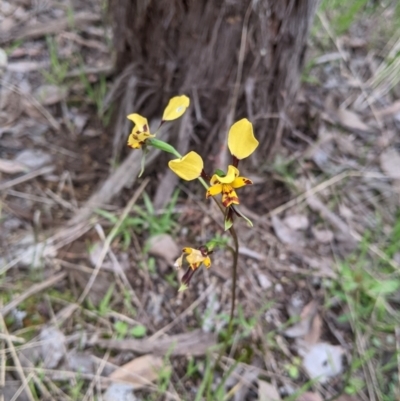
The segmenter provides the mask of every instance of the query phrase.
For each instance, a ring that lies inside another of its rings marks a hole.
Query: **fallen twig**
[[[25,300],[35,294],[42,291],[47,288],[51,286],[65,278],[66,274],[64,271],[51,277],[43,282],[36,284],[32,286],[26,291],[17,297],[0,309],[0,315],[5,316],[12,310]]]

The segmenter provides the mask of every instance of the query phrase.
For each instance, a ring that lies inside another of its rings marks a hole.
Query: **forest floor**
[[[315,19],[298,105],[298,121],[290,121],[280,150],[273,160],[245,172],[255,185],[242,190],[243,209],[255,224],[252,229],[238,221],[240,250],[234,339],[214,370],[219,347],[226,335],[231,299],[231,256],[226,248],[213,252],[211,269],[199,269],[187,291],[179,293],[179,274],[173,265],[183,246],[206,242],[222,229],[203,193],[182,182],[165,207],[159,208],[154,196],[161,175],[151,160],[142,179],[136,179],[141,157],[128,148],[120,149],[116,137],[126,138],[130,130],[115,133],[112,107],[117,86],[112,63],[112,34],[100,1],[84,1],[73,7],[69,1],[32,2],[7,0],[0,3],[0,400],[236,400],[288,400],[393,401],[400,396],[400,7],[376,2],[323,2]]]

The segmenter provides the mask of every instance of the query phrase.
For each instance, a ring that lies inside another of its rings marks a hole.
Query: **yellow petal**
[[[228,138],[228,146],[231,153],[235,157],[240,160],[247,157],[253,153],[257,147],[259,143],[254,136],[252,123],[248,119],[243,119],[233,124],[229,131]]]
[[[195,249],[188,247],[184,247],[186,248],[183,248],[182,252],[186,254],[188,254],[193,253],[191,252]]]
[[[137,131],[140,131],[134,133],[146,132],[150,134],[148,124],[148,122],[146,118],[138,114],[134,113],[127,116],[128,119],[134,122],[134,123],[137,127],[134,127],[134,131],[136,131],[135,128],[137,128]]]
[[[191,253],[186,257],[186,259],[190,265],[197,265],[203,262],[205,258],[201,252],[201,251],[194,249],[193,249]]]
[[[181,268],[183,263],[183,255],[182,255],[175,261],[174,266],[174,267],[179,268]]]
[[[130,135],[128,139],[127,144],[128,146],[134,149],[138,149],[141,148],[142,144],[132,135]]]
[[[238,177],[231,183],[232,187],[236,189],[246,185],[250,185],[254,183],[249,179],[245,177]]]
[[[210,257],[207,256],[204,260],[203,262],[206,267],[209,268],[211,265],[211,261]]]
[[[240,204],[239,199],[235,191],[232,187],[231,185],[223,185],[222,196],[222,203],[224,207],[228,207],[233,204]]]
[[[180,159],[176,159],[169,161],[168,165],[171,170],[181,178],[185,180],[190,181],[199,177],[200,176],[204,166],[203,161],[200,155],[193,151],[192,151]]]
[[[209,198],[211,196],[215,196],[221,193],[222,189],[222,184],[217,183],[217,184],[214,185],[210,187],[206,193],[206,198]]]
[[[169,121],[174,120],[182,116],[185,112],[190,103],[190,99],[186,96],[184,95],[180,95],[182,96],[178,96],[171,98],[167,106],[164,111],[162,119],[164,121]]]
[[[213,176],[210,182],[212,183],[210,184],[214,184],[214,182],[220,182],[218,183],[228,184],[232,183],[239,174],[239,170],[235,167],[229,164],[227,173],[224,177],[216,176],[218,175],[213,175]]]
[[[127,145],[135,149],[141,148],[141,147],[148,138],[153,137],[156,135],[151,135],[145,132],[143,132],[135,133],[135,128],[131,133],[128,139]]]

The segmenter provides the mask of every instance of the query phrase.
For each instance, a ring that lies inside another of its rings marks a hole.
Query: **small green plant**
[[[109,305],[114,291],[114,284],[111,284],[107,292],[103,298],[100,302],[98,307],[98,311],[100,315],[100,316],[104,316],[111,310]]]
[[[141,338],[145,336],[147,332],[147,330],[145,326],[139,324],[132,328],[129,332],[134,338]]]
[[[42,73],[45,79],[50,83],[56,85],[62,85],[64,82],[69,69],[70,65],[68,61],[61,61],[58,54],[58,47],[53,37],[47,36],[46,40],[48,48],[50,60],[50,72],[43,70]]]
[[[104,104],[104,100],[107,93],[107,83],[105,75],[100,75],[98,83],[92,84],[88,78],[83,69],[83,59],[81,62],[81,72],[79,76],[82,83],[85,88],[87,96],[96,107],[97,116],[102,119],[102,121],[106,126],[107,124],[111,113],[105,114]]]
[[[117,338],[120,339],[121,339],[125,338],[128,333],[129,328],[127,323],[122,321],[118,321],[114,323],[114,328],[117,334]]]
[[[160,234],[169,233],[177,226],[174,220],[174,211],[180,190],[176,190],[165,210],[161,212],[156,212],[147,193],[143,195],[144,201],[144,206],[134,206],[133,211],[137,214],[134,216],[127,216],[116,234],[122,238],[122,246],[125,251],[130,247],[132,240],[132,232],[139,234],[146,232],[148,233],[150,237]],[[100,209],[96,209],[96,213],[109,221],[113,224],[117,224],[118,217],[114,214],[105,210]],[[146,252],[147,247],[145,247]]]
[[[301,365],[301,359],[298,357],[294,357],[292,361],[291,362],[284,365],[284,367],[287,373],[291,379],[295,380],[299,378]]]
[[[85,382],[85,381],[81,376],[80,378],[79,371],[73,384],[70,385],[69,392],[72,399],[73,400],[78,400],[82,398],[82,392]]]
[[[338,266],[338,280],[331,285],[327,287],[328,298],[328,309],[332,299],[336,305],[338,300],[342,306],[342,313],[338,317],[339,322],[350,322],[355,338],[360,336],[364,339],[365,343],[362,353],[358,354],[355,352],[352,358],[347,382],[345,384],[345,392],[350,395],[358,394],[365,386],[365,381],[355,373],[359,370],[364,369],[369,365],[373,365],[376,382],[380,385],[373,390],[380,394],[381,399],[386,401],[396,398],[393,391],[389,397],[387,391],[398,386],[397,363],[396,348],[394,342],[389,339],[396,337],[396,328],[400,323],[400,315],[393,302],[400,288],[400,277],[397,271],[388,263],[386,259],[374,260],[369,256],[370,242],[371,235],[366,234],[362,242],[359,250]],[[383,252],[389,259],[400,250],[400,225],[398,217],[391,232],[382,248]],[[387,349],[392,349],[389,355]]]
[[[331,12],[333,15],[333,19],[331,23],[335,31],[338,35],[344,34],[350,27],[353,23],[356,18],[360,16],[362,10],[367,4],[369,0],[356,0],[349,2],[345,0],[324,0],[320,7],[321,11]]]

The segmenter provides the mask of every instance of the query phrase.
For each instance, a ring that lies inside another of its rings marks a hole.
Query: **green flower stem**
[[[235,307],[236,298],[237,276],[238,252],[239,247],[237,234],[233,226],[229,230],[233,240],[234,244],[234,249],[231,248],[233,256],[232,284],[232,294],[231,305],[230,318],[228,326],[228,331],[227,340],[224,348],[226,348],[228,344],[229,337],[231,336],[233,328],[233,322]],[[153,138],[147,140],[148,144],[161,150],[173,154],[178,158],[182,158],[182,155],[171,145],[163,141]],[[208,190],[209,186],[202,177],[198,177],[198,179],[205,189]],[[219,208],[222,214],[225,215],[225,211],[222,205],[213,197],[213,199]]]
[[[236,296],[237,278],[237,268],[239,252],[239,244],[237,235],[233,225],[229,230],[234,242],[233,262],[232,281],[232,290],[231,307],[229,324],[228,329],[228,339],[232,333],[233,327],[233,322],[235,307]]]
[[[179,158],[181,158],[182,157],[178,151],[171,145],[168,143],[158,139],[154,138],[150,138],[145,142],[149,145],[166,152],[174,155]]]

